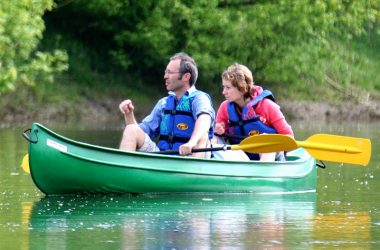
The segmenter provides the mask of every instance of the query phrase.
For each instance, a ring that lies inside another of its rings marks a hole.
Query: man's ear
[[[186,74],[185,72],[182,76],[182,79],[186,81],[190,81],[191,75],[188,71]]]

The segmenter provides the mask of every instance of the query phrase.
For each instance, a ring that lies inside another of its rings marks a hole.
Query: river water
[[[325,124],[294,122],[293,126],[297,140],[305,140],[310,135],[321,132],[340,135],[371,138],[372,142],[372,158],[370,164],[366,167],[347,164],[327,163],[327,169],[318,169],[318,184],[316,193],[289,195],[215,194],[142,195],[134,196],[127,195],[85,196],[52,196],[46,197],[35,187],[29,174],[23,172],[20,166],[22,157],[27,151],[27,143],[20,134],[29,127],[0,128],[0,249],[332,249],[375,249],[380,247],[380,156],[380,134],[377,123]],[[116,147],[119,141],[121,130],[115,126],[88,126],[81,124],[65,125],[49,125],[48,127],[70,138],[100,145]]]

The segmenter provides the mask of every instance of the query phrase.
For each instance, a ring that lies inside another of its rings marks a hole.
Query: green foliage
[[[40,0],[36,1],[24,0],[16,1],[2,1],[0,4],[0,94],[15,89],[17,84],[22,84],[34,85],[38,82],[51,82],[53,79],[53,74],[67,69],[67,56],[65,52],[57,50],[51,53],[37,51],[37,47],[42,35],[44,28],[44,24],[42,16],[46,10],[50,10],[53,4],[53,0]]]
[[[344,88],[353,89],[358,85],[373,90],[379,90],[380,82],[369,84],[367,80],[363,80],[361,69],[368,67],[368,62],[361,58],[349,44],[360,38],[370,36],[379,37],[380,1],[330,0],[317,0],[299,1],[287,0],[265,1],[227,0],[222,1],[214,0],[161,1],[151,0],[131,1],[123,0],[76,0],[52,13],[47,20],[58,27],[74,34],[86,44],[112,60],[109,65],[127,70],[132,77],[148,80],[160,77],[170,55],[179,51],[186,51],[195,58],[200,68],[199,87],[208,89],[215,95],[219,95],[220,74],[229,65],[235,62],[245,64],[253,70],[256,83],[281,91],[277,95],[281,96],[314,99],[324,95],[329,100],[346,96]],[[332,92],[326,87],[332,84],[336,87]],[[160,80],[155,80],[157,84],[161,84]]]
[[[69,116],[82,109],[76,108],[86,102],[108,103],[112,99],[116,103],[126,96],[150,109],[152,99],[156,99],[165,91],[162,78],[163,72],[170,55],[183,50],[195,58],[200,68],[198,87],[211,93],[215,104],[221,101],[220,75],[227,66],[235,62],[243,63],[252,69],[256,83],[274,91],[277,99],[313,100],[333,102],[353,101],[366,103],[373,98],[380,99],[380,13],[380,1],[330,0],[307,0],[303,1],[283,0],[200,0],[172,1],[142,0],[138,1],[122,0],[53,0],[17,0],[0,2],[0,96],[1,115],[8,114],[38,113],[41,105],[58,110],[58,116],[65,113]],[[27,110],[24,101],[29,100]]]
[[[275,90],[277,97],[320,100],[322,95],[326,100],[345,99],[349,96],[357,100],[368,91],[379,91],[380,83],[376,72],[378,58],[373,58],[373,54],[378,54],[380,30],[380,1],[326,0],[294,1],[290,0],[264,1],[229,0],[210,0],[166,1],[144,0],[139,1],[119,0],[93,0],[57,1],[56,11],[45,13],[47,26],[66,35],[56,43],[70,55],[70,72],[80,84],[95,86],[105,84],[103,78],[112,75],[128,75],[132,80],[126,81],[129,88],[144,89],[147,83],[162,86],[162,73],[170,55],[179,51],[185,51],[195,58],[200,68],[199,88],[208,90],[215,99],[223,98],[220,94],[220,75],[227,66],[235,62],[243,63],[252,69],[256,83]],[[122,77],[118,76],[107,82],[124,81]],[[78,43],[64,44],[65,39],[80,41]],[[369,47],[374,52],[370,55],[364,55]],[[360,48],[351,45],[353,42],[365,46]],[[10,71],[9,77],[16,75]],[[55,46],[48,46],[53,50]]]

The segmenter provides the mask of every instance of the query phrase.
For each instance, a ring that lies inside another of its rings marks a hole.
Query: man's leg
[[[144,143],[145,138],[145,134],[143,130],[136,124],[131,124],[126,126],[124,130],[122,139],[119,147],[121,150],[136,151],[136,150],[141,148]]]

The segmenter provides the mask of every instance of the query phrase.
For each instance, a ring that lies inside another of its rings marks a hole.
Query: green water
[[[333,249],[375,249],[380,247],[380,180],[380,148],[379,143],[380,135],[377,124],[308,124],[299,122],[293,125],[298,140],[303,140],[313,134],[320,132],[350,136],[372,138],[372,159],[368,167],[345,164],[326,163],[328,168],[318,170],[318,185],[316,194],[278,195],[220,194],[113,196],[53,196],[45,197],[34,185],[30,175],[23,172],[20,167],[21,160],[27,149],[27,144],[20,134],[28,127],[18,128],[4,128],[0,130],[0,249]],[[74,139],[112,147],[117,146],[121,131],[114,128],[90,128],[76,124],[71,125],[48,126],[64,135]]]

